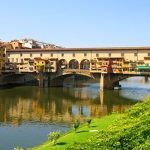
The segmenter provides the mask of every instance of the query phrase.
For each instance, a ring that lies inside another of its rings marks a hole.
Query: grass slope
[[[150,98],[148,98],[143,102],[139,103],[134,106],[125,113],[124,113],[122,117],[113,123],[106,129],[106,128],[102,131],[100,131],[97,135],[92,137],[91,139],[86,142],[79,142],[69,147],[68,150],[95,150],[150,150]]]
[[[58,140],[56,145],[54,147],[50,141],[48,141],[41,145],[37,147],[28,150],[62,150],[66,149],[72,145],[79,142],[83,142],[87,141],[90,137],[94,136],[98,133],[96,132],[88,132],[91,130],[96,130],[101,131],[99,130],[105,129],[115,120],[121,116],[117,114],[114,114],[107,116],[100,119],[93,119],[91,124],[90,128],[85,124],[80,127],[77,131],[77,133],[73,130],[61,136]]]

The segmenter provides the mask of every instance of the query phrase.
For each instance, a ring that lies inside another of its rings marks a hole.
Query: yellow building
[[[35,58],[34,59],[34,64],[35,68],[33,68],[37,71],[35,72],[45,72],[45,67],[46,63],[45,60],[39,57]]]
[[[3,68],[4,70],[5,62],[5,48],[4,47],[0,47],[0,73],[1,75]]]
[[[17,40],[13,41],[10,42],[10,43],[13,49],[18,49],[22,48],[22,43]]]

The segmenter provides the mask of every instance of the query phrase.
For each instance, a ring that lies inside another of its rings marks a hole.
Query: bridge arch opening
[[[58,62],[58,67],[61,69],[67,69],[67,61],[64,59],[60,59]]]
[[[79,69],[79,62],[75,59],[73,59],[69,61],[69,69]]]
[[[90,68],[90,61],[87,59],[85,59],[81,61],[80,65],[80,69],[89,70]]]

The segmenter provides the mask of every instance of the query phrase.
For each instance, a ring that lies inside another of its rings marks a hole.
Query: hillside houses
[[[13,40],[9,42],[4,42],[0,41],[0,46],[4,46],[7,50],[12,49],[16,50],[17,49],[44,49],[57,48],[61,48],[61,47],[54,44],[51,44],[43,42],[38,41],[31,39],[30,39],[24,38],[26,39],[14,40]]]

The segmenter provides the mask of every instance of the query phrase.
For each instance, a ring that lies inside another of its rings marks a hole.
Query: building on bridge
[[[145,58],[150,56],[150,47],[115,47],[117,48],[114,47],[110,48],[61,48],[41,49],[23,49],[7,50],[7,57],[9,61],[9,62],[16,63],[24,63],[25,59],[32,59],[36,58],[57,60],[57,65],[62,69],[67,69],[65,68],[72,69],[86,69],[86,70],[90,69],[90,64],[91,60],[97,59],[100,64],[100,59],[105,59],[109,58],[114,59],[124,59],[124,61],[129,62],[133,62],[144,61],[144,57]]]
[[[6,54],[6,49],[4,47],[0,47],[0,75],[4,69],[5,64],[5,60],[6,56],[5,58]]]

